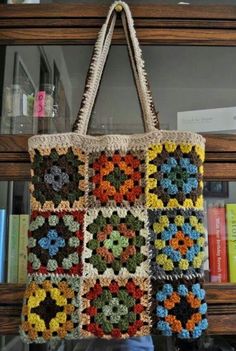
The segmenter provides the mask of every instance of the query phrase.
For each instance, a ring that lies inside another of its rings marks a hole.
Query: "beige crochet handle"
[[[87,77],[85,89],[82,100],[81,106],[77,117],[73,126],[73,131],[82,134],[86,134],[90,117],[92,112],[98,91],[111,43],[117,16],[117,10],[121,10],[121,16],[127,43],[129,55],[139,98],[146,132],[156,130],[159,126],[158,114],[155,109],[152,98],[144,66],[144,62],[142,58],[142,52],[137,38],[133,20],[129,6],[124,1],[116,1],[111,5],[105,22],[102,27],[95,45],[93,54]]]

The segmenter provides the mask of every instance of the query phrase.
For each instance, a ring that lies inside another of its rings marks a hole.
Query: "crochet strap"
[[[100,83],[111,44],[114,29],[117,16],[115,9],[117,5],[121,5],[123,9],[121,13],[122,22],[128,47],[128,50],[137,90],[142,111],[145,129],[148,132],[154,130],[159,127],[158,113],[156,111],[153,102],[144,66],[144,62],[142,58],[142,52],[137,38],[133,20],[129,6],[124,1],[117,1],[112,4],[109,10],[106,20],[102,27],[95,45],[87,77],[85,89],[82,100],[79,112],[73,127],[73,131],[82,134],[86,134],[90,117],[93,109]]]

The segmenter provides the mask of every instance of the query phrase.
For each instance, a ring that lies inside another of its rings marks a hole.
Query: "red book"
[[[209,252],[210,274],[210,281],[212,282],[219,283],[228,282],[227,250],[226,233],[226,212],[225,207],[208,207],[208,230]]]

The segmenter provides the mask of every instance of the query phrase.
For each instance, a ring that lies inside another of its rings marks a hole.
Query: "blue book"
[[[5,262],[6,244],[6,209],[0,209],[0,283],[4,283],[5,281]]]

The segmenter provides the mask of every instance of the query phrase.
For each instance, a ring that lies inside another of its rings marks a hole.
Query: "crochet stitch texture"
[[[21,331],[24,341],[44,342],[52,338],[99,337],[126,337],[146,335],[159,332],[164,335],[176,335],[180,338],[198,338],[207,327],[205,295],[201,285],[202,278],[201,267],[204,256],[203,250],[205,234],[203,225],[202,196],[190,187],[184,192],[184,184],[188,184],[189,179],[196,180],[195,189],[202,189],[202,164],[204,160],[203,147],[196,144],[191,144],[191,133],[188,139],[180,143],[170,142],[151,144],[147,143],[146,147],[140,146],[138,135],[136,148],[123,151],[111,150],[108,144],[104,151],[87,152],[74,146],[74,152],[62,144],[52,148],[48,145],[31,149],[33,179],[39,179],[33,183],[31,195],[32,210],[29,237],[29,280],[24,302]],[[71,172],[71,161],[76,167],[83,154],[83,173],[79,167],[80,181],[71,192],[73,201],[65,200],[62,194],[59,202],[54,200],[69,184],[63,183],[60,189],[53,187],[54,182],[42,182],[42,170],[46,175],[51,166],[47,161],[52,153],[57,161],[57,167],[69,177]],[[101,185],[105,198],[91,202],[91,195],[97,184]],[[162,179],[176,186],[175,191],[162,190],[158,183]],[[43,202],[40,209],[37,193],[50,193],[53,200]],[[107,175],[114,171],[116,162],[120,163],[119,169],[125,171],[116,173],[107,182]],[[138,203],[131,191],[141,183]],[[73,315],[63,312],[69,308],[77,313],[76,323]],[[79,184],[83,184],[84,190],[77,196]],[[36,168],[39,156],[44,167]],[[118,188],[124,197],[117,201]],[[163,155],[162,150],[166,150],[165,157],[159,159],[156,155]],[[59,153],[65,155],[62,167]],[[106,162],[97,163],[98,159],[104,158]],[[42,136],[34,136],[34,140],[39,141]],[[154,195],[155,199],[150,201],[150,195]],[[107,192],[112,186],[113,192]],[[138,171],[141,164],[143,171]],[[130,181],[127,187],[128,175]],[[45,287],[47,283],[51,289]],[[71,297],[68,301],[69,291]],[[171,175],[181,174],[175,177]]]
[[[203,274],[201,268],[204,257],[205,230],[203,224],[203,170],[205,139],[200,135],[190,132],[162,131],[155,128],[156,118],[141,54],[128,5],[119,1],[111,6],[107,19],[100,33],[95,49],[80,113],[74,127],[74,132],[54,135],[37,135],[29,138],[29,148],[32,180],[30,186],[31,212],[28,246],[28,279],[23,304],[20,331],[23,341],[41,343],[54,339],[75,339],[91,337],[110,338],[124,338],[158,333],[167,336],[175,336],[181,339],[198,339],[207,327],[205,292],[202,286]],[[114,9],[118,2],[123,5],[122,22],[124,27],[147,132],[135,135],[109,135],[97,137],[86,135],[88,121],[110,45],[116,17]]]

